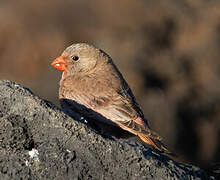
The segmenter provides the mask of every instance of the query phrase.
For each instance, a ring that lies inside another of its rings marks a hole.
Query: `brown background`
[[[175,152],[185,161],[205,167],[213,162],[220,162],[220,146],[219,142],[220,130],[220,1],[216,0],[209,1],[181,0],[142,0],[138,1],[126,0],[109,1],[105,0],[82,0],[78,1],[64,0],[31,1],[27,0],[13,1],[2,1],[0,3],[0,79],[7,79],[18,82],[27,87],[42,98],[47,99],[58,105],[57,95],[58,91],[58,82],[62,74],[50,66],[51,61],[60,54],[67,46],[77,42],[88,42],[96,45],[110,54],[127,80],[149,120],[152,127],[162,136],[171,149]]]

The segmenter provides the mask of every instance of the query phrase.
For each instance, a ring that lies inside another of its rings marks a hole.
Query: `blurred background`
[[[80,42],[86,42],[94,44],[110,54],[133,90],[139,103],[150,122],[152,128],[158,132],[173,151],[185,162],[192,163],[201,167],[205,167],[215,162],[220,162],[220,67],[220,1],[216,0],[208,1],[184,0],[144,0],[136,1],[120,0],[113,2],[105,0],[82,0],[78,1],[62,0],[32,1],[27,0],[13,1],[2,1],[0,3],[0,79],[8,79],[17,82],[30,89],[37,95],[58,105],[58,83],[61,77],[61,73],[49,66],[53,59],[60,55],[64,49],[73,43]]]

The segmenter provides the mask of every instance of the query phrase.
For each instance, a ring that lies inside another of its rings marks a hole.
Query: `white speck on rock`
[[[26,159],[25,164],[26,166],[30,166],[29,160],[28,162]]]
[[[31,159],[32,158],[38,158],[39,153],[37,149],[32,149],[32,150],[28,152],[28,153]]]
[[[69,149],[65,150],[69,153],[71,152]]]

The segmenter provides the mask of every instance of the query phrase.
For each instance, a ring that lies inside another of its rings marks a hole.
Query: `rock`
[[[51,103],[36,96],[28,89],[23,87],[16,83],[4,80],[0,82],[0,175],[0,179],[95,179],[215,179],[208,176],[204,171],[197,167],[190,165],[179,163],[156,151],[138,144],[128,139],[105,138],[97,133],[91,128],[84,123],[74,120],[63,112],[57,107]]]

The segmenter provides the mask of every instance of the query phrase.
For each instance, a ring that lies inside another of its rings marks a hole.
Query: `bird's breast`
[[[90,107],[91,101],[93,101],[94,97],[98,92],[96,91],[99,91],[99,86],[97,83],[97,81],[93,81],[92,79],[88,77],[80,78],[75,77],[71,77],[69,78],[68,78],[61,80],[60,85],[59,94],[59,98],[62,99],[62,98],[69,99],[76,101],[76,102],[84,105]]]

